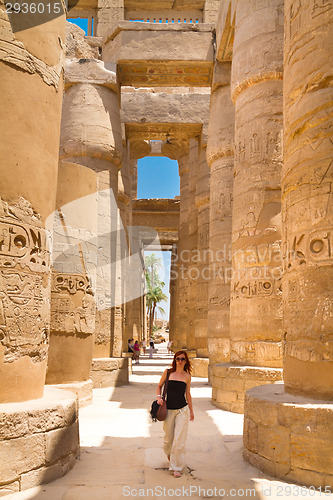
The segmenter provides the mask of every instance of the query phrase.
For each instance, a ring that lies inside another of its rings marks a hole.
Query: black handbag
[[[162,397],[163,401],[163,405],[159,405],[156,400],[154,400],[151,406],[150,414],[152,419],[154,422],[159,421],[163,421],[166,419],[167,413],[166,395],[169,377],[169,369],[167,372],[167,378],[164,384]]]

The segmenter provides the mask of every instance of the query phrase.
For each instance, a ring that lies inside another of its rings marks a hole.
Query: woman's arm
[[[157,401],[159,405],[163,404],[162,393],[162,388],[166,380],[167,376],[167,369],[166,369],[163,374],[157,387],[157,393],[156,391],[157,397]]]
[[[186,400],[188,404],[190,412],[190,420],[193,421],[194,419],[194,415],[192,403],[192,398],[190,393],[190,389],[191,377],[189,374],[189,376],[186,387],[186,391],[185,396],[186,394]]]

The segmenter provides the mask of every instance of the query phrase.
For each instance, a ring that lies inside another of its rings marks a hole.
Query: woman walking
[[[169,470],[173,471],[173,475],[177,478],[181,476],[181,472],[185,465],[185,447],[189,420],[194,421],[194,416],[190,391],[191,373],[191,365],[186,351],[178,351],[174,356],[172,363],[171,369],[165,370],[157,387],[157,401],[159,405],[164,404],[161,395],[162,388],[169,375],[166,400],[168,411],[166,419],[163,423],[164,433],[164,444],[163,448],[170,462]]]

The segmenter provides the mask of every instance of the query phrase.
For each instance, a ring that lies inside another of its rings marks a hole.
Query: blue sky
[[[138,198],[174,198],[175,196],[179,196],[179,183],[178,162],[175,160],[171,160],[165,157],[145,157],[145,158],[138,160]]]
[[[179,191],[180,187],[179,183],[178,162],[164,157],[146,157],[138,161],[138,198],[173,198],[179,195]],[[171,252],[163,251],[154,253],[161,258],[163,263],[163,269],[159,271],[160,278],[166,283],[163,290],[167,297],[170,298],[169,293],[170,267],[171,257]],[[165,315],[158,314],[159,317],[169,320],[170,299],[167,303],[162,303],[161,306],[165,311]]]

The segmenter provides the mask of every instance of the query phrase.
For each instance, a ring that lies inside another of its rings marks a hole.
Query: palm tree
[[[150,283],[147,279],[148,290],[146,296],[146,302],[148,314],[149,322],[149,333],[151,337],[153,330],[153,323],[155,314],[156,306],[160,313],[165,313],[162,307],[158,306],[159,302],[167,301],[167,296],[164,294],[162,289],[165,284],[164,282],[160,282],[160,285],[153,288],[149,287]]]
[[[146,280],[149,275],[149,279],[151,287],[152,288],[156,287],[154,286],[159,286],[161,283],[157,270],[162,268],[162,259],[160,258],[153,252],[145,257],[146,276]],[[148,284],[148,280],[147,279],[147,284]]]

